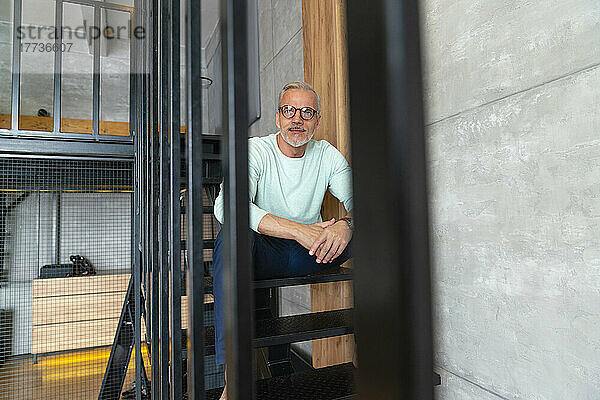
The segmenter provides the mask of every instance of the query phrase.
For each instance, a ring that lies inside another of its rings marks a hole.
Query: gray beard
[[[291,146],[297,148],[302,146],[306,144],[311,140],[314,135],[314,131],[313,131],[310,136],[307,137],[304,141],[297,143],[292,142],[287,136],[287,134],[284,134],[284,132],[281,132],[281,135],[285,142]],[[289,133],[290,132],[285,132],[287,133]]]

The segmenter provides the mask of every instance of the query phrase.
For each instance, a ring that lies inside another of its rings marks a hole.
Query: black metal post
[[[202,121],[201,34],[201,0],[187,0],[186,47],[186,58],[187,78],[186,82],[187,116],[187,168],[188,176],[186,209],[187,215],[187,252],[188,260],[187,285],[189,322],[188,331],[188,399],[193,400],[201,400],[205,399],[204,370],[204,289],[203,280],[204,276],[203,255],[203,217],[202,208],[203,204],[202,191],[203,162],[202,151]]]
[[[142,115],[140,111],[144,105],[141,77],[142,67],[140,53],[140,43],[136,39],[130,45],[130,128],[130,134],[133,138],[136,149],[135,166],[135,174],[133,202],[133,211],[134,215],[133,224],[134,239],[132,248],[134,283],[134,337],[135,359],[135,394],[136,400],[141,400],[142,378],[142,370],[143,366],[142,359],[141,332],[141,309],[142,305],[141,296],[142,262],[141,242],[143,233],[142,226],[141,200],[143,196],[143,173],[143,156],[144,152],[142,134]],[[140,0],[135,0],[135,12],[129,15],[132,26],[138,26],[142,12]]]
[[[168,28],[169,12],[169,0],[160,0],[159,28],[160,36],[160,49],[159,53],[160,65],[160,90],[159,97],[160,119],[160,206],[160,277],[159,282],[160,292],[159,297],[160,329],[160,399],[168,400],[170,395],[169,380],[169,307],[168,301],[169,297],[169,234],[168,230],[169,226],[170,177],[169,158],[169,101],[170,97],[169,72],[169,32]]]
[[[159,286],[159,278],[161,259],[159,251],[161,238],[159,229],[160,219],[160,160],[159,109],[159,49],[159,10],[158,0],[152,0],[150,9],[151,21],[150,27],[151,47],[150,97],[150,123],[151,147],[152,151],[151,156],[151,223],[152,234],[151,241],[152,252],[151,289],[151,346],[152,382],[151,386],[152,400],[160,399],[161,380],[160,355],[160,316],[159,301],[160,297]]]
[[[99,131],[100,105],[100,38],[92,38],[93,60],[93,105],[92,120],[93,136],[98,139]],[[93,12],[94,20],[94,26],[100,27],[100,9],[98,6],[94,6]]]
[[[221,0],[222,63],[223,91],[223,134],[225,142],[226,156],[224,163],[224,219],[224,257],[225,277],[224,288],[225,298],[226,354],[228,398],[235,400],[254,398],[253,361],[252,352],[253,318],[253,273],[250,262],[249,233],[248,176],[248,119],[247,6],[247,0]]]
[[[152,14],[151,3],[147,0],[143,0],[145,5],[144,22],[145,31],[147,35],[143,43],[145,63],[144,74],[145,79],[144,94],[145,99],[144,128],[145,163],[146,175],[145,187],[146,186],[144,203],[145,215],[145,228],[146,232],[145,245],[145,250],[146,258],[144,266],[146,312],[145,316],[146,328],[146,343],[148,344],[152,337],[152,315],[153,311],[151,306],[152,268],[153,255],[152,248],[153,229],[152,224],[152,215],[153,211],[152,206],[153,193],[152,188],[152,142],[153,132],[152,83],[153,77],[151,73],[153,65],[152,50],[153,43],[151,41]]]
[[[21,42],[20,35],[18,35],[18,29],[22,23],[22,0],[14,0],[13,17],[13,28],[12,37],[13,41],[12,56],[12,77],[11,124],[11,128],[13,131],[17,131],[19,127],[20,101],[20,76],[21,54]]]
[[[354,245],[356,326],[359,352],[359,392],[362,399],[387,398],[432,399],[432,352],[428,234],[424,133],[419,40],[418,0],[374,0],[366,8],[363,3],[347,2],[350,90],[350,106],[354,175],[356,232]]]
[[[62,51],[56,51],[54,55],[54,90],[53,113],[53,130],[56,134],[60,131],[61,121],[61,89],[62,67]],[[56,0],[55,7],[56,7],[55,16],[55,30],[56,34],[55,39],[55,49],[61,49],[62,45],[63,6],[63,0]]]
[[[170,290],[169,294],[170,316],[170,387],[171,399],[182,399],[182,356],[181,333],[181,243],[180,182],[181,160],[180,145],[181,141],[180,128],[180,6],[180,0],[172,0],[169,2],[170,8],[170,17],[167,24],[169,32],[169,87],[170,157],[170,195],[169,212],[170,227],[169,231],[170,257]]]
[[[60,258],[61,236],[61,219],[62,209],[61,211],[62,203],[62,195],[60,190],[56,190],[54,194],[56,201],[56,207],[55,220],[56,218],[55,233],[56,238],[55,241],[55,263],[58,264],[60,263]]]

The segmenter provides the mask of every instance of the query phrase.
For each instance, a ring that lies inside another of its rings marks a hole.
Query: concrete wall
[[[529,1],[491,0],[463,1],[427,0],[422,3],[425,93],[432,225],[435,343],[435,361],[445,383],[435,391],[438,399],[512,399],[600,399],[600,148],[600,3],[596,0]]]
[[[249,136],[264,136],[277,131],[274,119],[277,106],[277,100],[279,92],[285,83],[296,80],[303,80],[304,76],[303,69],[303,52],[301,0],[258,0],[259,18],[259,54],[261,105],[261,118],[250,127]]]

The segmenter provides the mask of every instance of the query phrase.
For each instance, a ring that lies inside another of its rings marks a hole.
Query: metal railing
[[[368,4],[352,2],[347,3],[350,86],[350,107],[354,172],[356,235],[354,240],[356,325],[361,367],[359,375],[360,398],[432,398],[432,354],[427,202],[418,16],[418,0],[391,1],[377,0]],[[134,51],[149,72],[134,85],[134,105],[142,113],[136,116],[138,182],[146,182],[136,196],[139,226],[142,233],[135,243],[142,265],[135,285],[144,283],[147,291],[148,327],[152,351],[152,399],[180,399],[183,392],[180,329],[181,306],[179,198],[181,192],[179,132],[180,121],[179,54],[180,24],[183,13],[177,2],[166,0],[136,0],[136,10],[143,10],[138,22],[145,24],[151,34],[143,49]],[[254,391],[252,355],[252,273],[248,240],[248,138],[247,2],[243,0],[221,0],[221,12],[223,99],[223,144],[225,224],[224,229],[225,248],[226,338],[229,398],[247,400]],[[186,4],[187,20],[186,66],[187,120],[186,126],[187,164],[187,245],[189,268],[187,277],[190,317],[188,351],[188,399],[204,399],[203,374],[203,310],[202,227],[200,207],[202,196],[200,37],[201,2],[188,0]]]

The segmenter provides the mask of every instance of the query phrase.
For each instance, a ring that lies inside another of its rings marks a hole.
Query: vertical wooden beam
[[[349,110],[348,95],[345,0],[322,1],[318,0],[302,0],[303,45],[304,57],[304,73],[305,81],[311,84],[321,96],[322,119],[320,127],[315,135],[315,139],[325,139],[337,148],[350,161]],[[311,308],[313,312],[353,307],[352,282],[339,283],[317,284],[311,286]],[[354,347],[353,334],[340,337],[314,340],[312,346],[314,367],[322,367],[351,361]],[[329,193],[326,194],[322,210],[323,219],[338,218],[346,213],[340,202]]]

